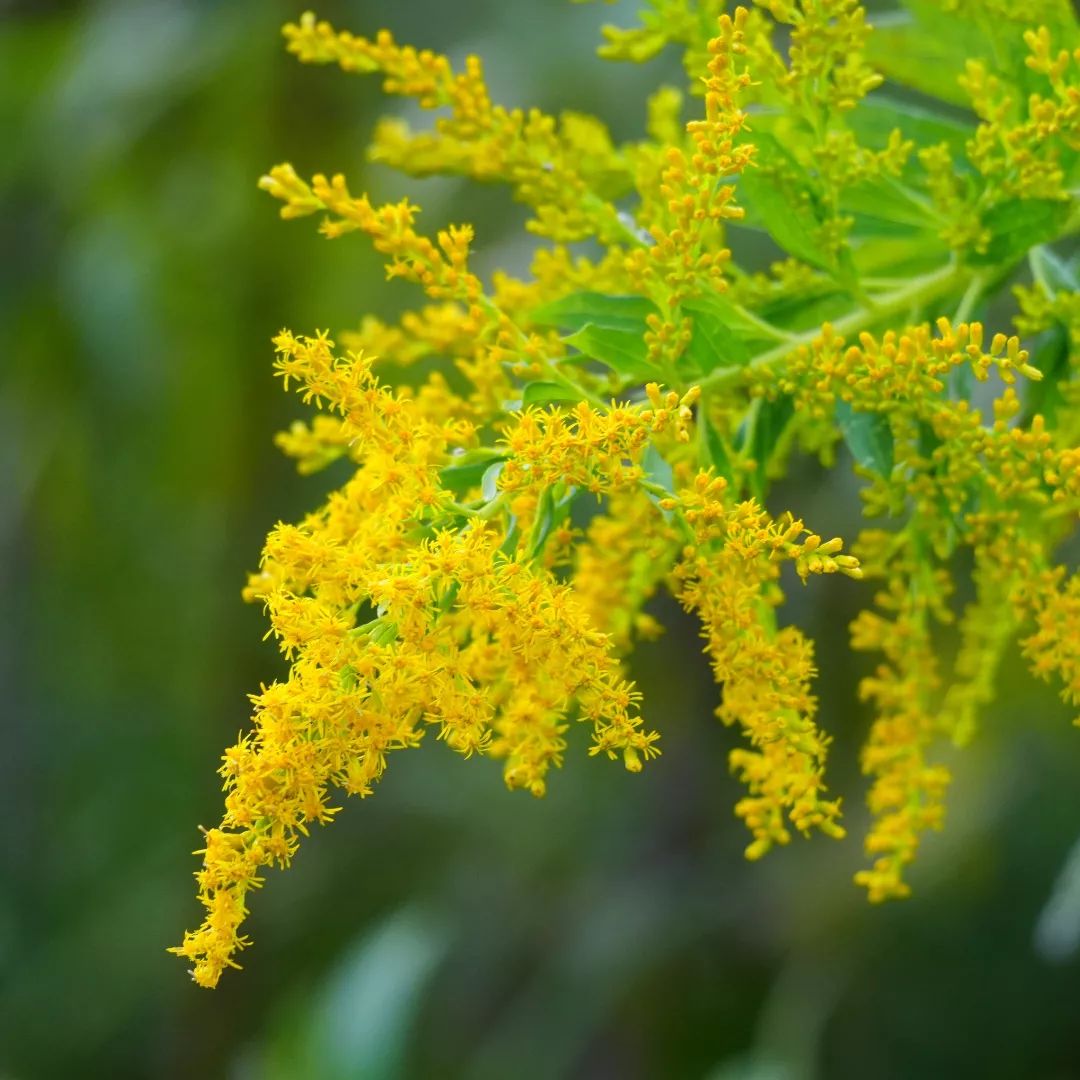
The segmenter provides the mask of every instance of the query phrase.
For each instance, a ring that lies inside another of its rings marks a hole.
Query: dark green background
[[[270,438],[302,409],[271,377],[269,337],[284,324],[300,332],[353,325],[366,310],[388,315],[417,299],[405,285],[389,284],[362,238],[326,243],[309,222],[284,224],[254,182],[269,165],[289,158],[301,172],[342,170],[381,200],[413,194],[431,230],[453,220],[477,221],[477,266],[523,266],[523,213],[502,192],[446,181],[411,182],[365,163],[364,146],[383,101],[376,82],[299,65],[284,53],[277,28],[300,10],[276,0],[25,3],[0,7],[0,680],[4,718],[0,754],[0,1075],[7,1077],[568,1077],[778,1080],[935,1077],[1080,1078],[1080,972],[1070,936],[1080,931],[1080,869],[1037,948],[1036,927],[1080,830],[1080,736],[1050,689],[1033,684],[1013,662],[977,743],[958,757],[947,833],[927,840],[910,902],[872,910],[852,883],[864,819],[855,751],[869,720],[855,704],[855,683],[870,661],[846,652],[846,625],[868,593],[850,581],[816,580],[784,609],[819,640],[823,724],[837,735],[832,778],[847,799],[852,836],[840,845],[820,838],[747,865],[724,756],[736,737],[710,717],[715,694],[692,627],[667,603],[668,637],[642,649],[636,669],[666,753],[639,777],[587,757],[583,730],[544,801],[504,791],[497,762],[461,761],[436,742],[395,758],[374,800],[353,803],[256,897],[246,964],[214,993],[197,990],[165,948],[197,920],[190,852],[221,811],[216,759],[248,719],[247,693],[282,671],[258,609],[243,606],[238,592],[270,525],[316,506],[327,479],[298,480]],[[599,23],[613,11],[546,0],[337,2],[319,11],[358,32],[389,25],[401,38],[461,55],[482,52],[498,100],[599,112],[622,138],[640,133],[645,93],[674,62],[641,70],[607,65],[592,57]],[[859,507],[851,485],[802,462],[773,498],[828,534],[854,535]]]

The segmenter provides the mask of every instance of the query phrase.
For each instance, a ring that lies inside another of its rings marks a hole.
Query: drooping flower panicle
[[[663,631],[648,603],[665,589],[695,618],[720,692],[716,715],[742,737],[728,762],[747,790],[734,809],[750,832],[749,858],[816,831],[842,838],[841,799],[826,786],[829,717],[819,719],[813,642],[782,618],[783,572],[867,582],[870,604],[851,624],[851,648],[879,657],[859,691],[872,716],[860,760],[868,781],[870,867],[855,874],[874,902],[910,893],[908,872],[926,832],[942,828],[950,776],[938,748],[974,739],[1001,661],[1015,644],[1037,678],[1057,681],[1067,704],[1080,706],[1080,585],[1055,554],[1080,517],[1080,269],[1052,245],[1080,228],[1080,28],[1069,4],[1040,0],[1029,19],[999,0],[912,6],[902,39],[873,28],[858,0],[761,0],[727,14],[719,0],[647,0],[640,27],[606,29],[602,56],[641,62],[672,45],[682,51],[688,86],[659,88],[644,110],[645,138],[619,146],[599,119],[503,107],[493,100],[477,57],[457,68],[438,53],[338,31],[309,13],[284,29],[289,50],[303,61],[382,75],[384,90],[435,114],[427,131],[390,119],[377,127],[371,157],[417,175],[447,173],[510,186],[538,240],[528,275],[481,278],[470,261],[474,228],[456,224],[425,233],[409,200],[378,206],[339,175],[305,178],[281,163],[259,181],[289,219],[320,214],[326,238],[363,234],[386,261],[386,273],[420,287],[425,302],[390,323],[369,314],[336,336],[277,335],[275,371],[317,411],[277,437],[305,474],[342,462],[347,477],[311,515],[273,529],[243,595],[263,605],[290,674],[253,695],[254,723],[224,755],[225,816],[204,834],[197,884],[206,919],[177,946],[199,984],[212,987],[247,943],[241,926],[266,867],[287,867],[310,826],[334,820],[338,793],[370,796],[391,751],[415,747],[428,731],[457,754],[501,759],[506,786],[542,796],[580,721],[591,732],[591,752],[636,772],[660,751],[627,668],[634,644]],[[774,514],[768,487],[798,452],[833,465],[842,444],[861,480],[868,526],[851,550],[806,528],[795,508]],[[895,62],[904,42],[946,33],[972,51],[944,73]],[[972,123],[874,95],[886,77],[972,108]],[[1023,264],[1015,335],[992,332],[974,317]],[[766,232],[783,255],[764,270],[735,257],[748,228]],[[972,568],[969,601],[956,605],[961,551]]]

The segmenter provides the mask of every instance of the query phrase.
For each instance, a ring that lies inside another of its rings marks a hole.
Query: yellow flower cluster
[[[423,108],[448,107],[450,115],[439,119],[433,132],[416,134],[402,120],[383,121],[372,144],[372,157],[417,175],[456,172],[484,181],[511,182],[517,198],[534,209],[533,231],[561,242],[595,235],[602,241],[626,240],[627,229],[608,199],[630,189],[630,171],[625,155],[614,147],[605,126],[593,118],[569,112],[557,120],[536,109],[525,111],[492,105],[479,58],[470,55],[463,72],[455,74],[445,56],[397,45],[386,30],[372,40],[342,32],[308,14],[285,28],[290,50],[309,63],[336,63],[348,72],[383,72],[385,92],[414,97]]]
[[[642,609],[669,573],[679,549],[678,538],[666,524],[643,489],[638,488],[610,495],[605,513],[596,514],[590,521],[583,540],[575,545],[572,583],[575,593],[597,627],[610,635],[614,647],[621,653],[627,653],[635,639],[652,639],[662,631],[661,625]]]
[[[1070,80],[1070,67],[1080,66],[1080,48],[1053,50],[1049,29],[1027,30],[1023,37],[1030,51],[1026,61],[1028,69],[1044,78],[1048,94],[1032,91],[1023,102],[1017,89],[1006,87],[981,61],[969,60],[963,82],[981,123],[968,147],[968,157],[986,178],[997,183],[1004,195],[1065,200],[1070,197],[1061,160],[1063,150],[1080,151],[1080,87]]]
[[[1031,600],[1034,611],[1035,632],[1026,637],[1020,644],[1035,676],[1046,679],[1056,674],[1063,682],[1062,699],[1073,706],[1080,706],[1080,578],[1074,574],[1065,581],[1063,569],[1059,567],[1046,573],[1040,583],[1042,587],[1034,591]],[[1080,715],[1075,722],[1080,726]]]
[[[641,290],[659,300],[666,299],[670,305],[709,288],[724,290],[723,266],[731,254],[720,242],[714,226],[725,220],[740,220],[745,212],[733,204],[734,184],[721,182],[745,170],[753,155],[753,147],[739,138],[746,125],[746,115],[738,105],[739,94],[751,82],[748,72],[736,70],[736,58],[745,53],[744,32],[748,11],[740,7],[733,18],[725,14],[719,18],[719,34],[708,43],[709,58],[705,80],[705,117],[686,124],[693,144],[689,153],[676,145],[665,149],[658,187],[659,197],[652,205],[653,214],[643,224],[654,242],[646,249],[638,248],[629,255],[628,273]]]
[[[331,239],[358,229],[370,236],[376,249],[389,259],[388,274],[418,282],[434,299],[457,300],[474,306],[482,292],[480,281],[465,268],[473,232],[470,226],[451,227],[438,233],[437,243],[417,233],[414,227],[416,209],[406,201],[374,208],[365,195],[353,198],[342,175],[336,175],[330,180],[320,174],[315,176],[310,187],[298,177],[290,164],[275,166],[259,183],[262,188],[286,203],[281,216],[291,218],[325,210],[335,216],[323,223],[322,230]]]
[[[824,0],[818,3],[806,3],[801,0],[755,0],[779,24],[789,26],[789,65],[785,65],[763,31],[757,35],[753,51],[754,69],[772,76],[772,85],[793,108],[821,118],[828,110],[849,111],[867,94],[882,83],[882,76],[867,64],[864,51],[867,34],[866,12],[856,0]]]
[[[949,619],[943,600],[944,584],[939,575],[928,574],[914,542],[898,544],[891,535],[869,530],[861,537],[858,552],[867,576],[885,578],[886,585],[874,599],[879,612],[863,611],[851,627],[853,649],[882,652],[884,659],[873,674],[861,680],[860,696],[874,707],[876,715],[862,755],[862,769],[874,779],[867,803],[876,820],[864,847],[874,859],[873,868],[856,874],[856,882],[866,887],[871,901],[906,896],[910,890],[901,876],[906,865],[914,859],[923,830],[942,827],[944,816],[943,796],[951,775],[946,768],[928,762],[927,751],[940,731],[930,700],[940,684],[931,636],[931,618]]]
[[[876,779],[868,801],[877,820],[866,846],[876,865],[858,876],[873,900],[908,894],[901,871],[914,857],[921,830],[941,827],[947,769],[927,763],[926,752],[938,736],[962,743],[972,736],[978,707],[990,699],[997,666],[1017,626],[1036,612],[1045,635],[1028,638],[1025,651],[1038,675],[1072,677],[1067,643],[1077,641],[1067,618],[1068,602],[1038,570],[1046,564],[1056,536],[1045,515],[1076,515],[1076,448],[1058,447],[1040,415],[1026,428],[1013,425],[1021,405],[1013,387],[1018,375],[1035,380],[1043,378],[1017,339],[998,334],[987,344],[981,323],[952,325],[942,318],[934,331],[928,324],[878,338],[864,331],[850,347],[828,324],[814,342],[791,355],[783,371],[762,373],[763,388],[792,393],[808,412],[821,416],[843,406],[877,452],[865,463],[870,484],[864,493],[869,513],[909,516],[900,533],[864,532],[857,547],[866,574],[887,583],[875,600],[879,612],[864,612],[852,627],[853,648],[880,651],[886,662],[862,685],[862,695],[879,713],[863,756],[864,769]],[[974,551],[976,591],[960,622],[960,648],[950,685],[941,693],[931,626],[953,622],[946,600],[952,591],[950,556],[962,544]],[[968,402],[943,396],[949,381],[962,367],[984,382],[995,371],[1003,389],[993,404],[994,420],[990,425]],[[1061,624],[1060,642],[1045,636],[1049,619]]]
[[[634,686],[623,680],[606,634],[596,629],[574,590],[526,559],[509,557],[501,549],[506,539],[495,524],[474,515],[459,529],[433,528],[453,499],[440,485],[440,470],[453,461],[449,446],[469,440],[470,426],[433,423],[411,401],[380,387],[363,357],[336,358],[326,336],[297,339],[285,331],[277,338],[279,374],[302,384],[304,398],[327,403],[338,415],[363,465],[325,507],[298,526],[279,525],[267,540],[261,571],[249,582],[248,595],[265,603],[278,644],[292,665],[289,679],[257,694],[254,729],[225,755],[226,813],[221,828],[209,832],[198,883],[208,918],[176,951],[193,961],[196,981],[212,986],[246,940],[238,933],[248,890],[258,885],[262,866],[287,865],[308,825],[331,820],[330,788],[367,796],[382,773],[388,751],[418,744],[426,726],[437,726],[439,738],[464,756],[482,752],[503,759],[506,784],[542,795],[549,766],[560,762],[571,706],[594,728],[593,752],[621,758],[632,772],[656,752],[656,734],[642,729]]]
[[[605,59],[640,63],[650,60],[670,44],[680,44],[684,50],[684,64],[692,80],[697,78],[704,61],[712,31],[725,8],[724,0],[648,0],[648,7],[641,12],[642,26],[626,28],[607,25],[602,30],[604,42],[598,49],[598,55]],[[574,0],[581,3],[589,0]]]
[[[674,391],[662,396],[657,384],[648,385],[652,408],[635,405],[615,405],[601,412],[582,402],[566,413],[559,411],[527,410],[519,415],[500,440],[510,457],[499,475],[499,488],[512,493],[528,488],[540,490],[560,482],[598,494],[613,492],[633,485],[642,479],[641,454],[651,438],[671,429],[686,442],[686,425],[698,393],[693,389],[681,398]]]
[[[873,603],[851,625],[851,647],[880,657],[859,692],[874,714],[860,761],[869,781],[869,867],[855,876],[874,902],[900,896],[925,831],[942,827],[949,776],[937,746],[970,742],[1014,640],[1035,676],[1060,682],[1065,702],[1080,706],[1080,580],[1055,560],[1080,519],[1080,292],[1076,262],[1052,244],[1080,229],[1080,25],[1059,0],[1040,0],[1041,26],[996,0],[916,6],[918,19],[946,17],[992,45],[963,74],[977,126],[870,96],[882,79],[866,57],[870,24],[857,0],[767,0],[726,13],[720,0],[647,0],[641,27],[605,30],[604,56],[643,61],[672,43],[681,48],[692,94],[662,86],[648,102],[645,139],[617,147],[601,122],[573,112],[556,117],[494,105],[476,57],[456,67],[434,52],[339,31],[309,14],[284,29],[289,49],[303,61],[382,75],[385,89],[439,112],[429,132],[388,121],[377,129],[372,155],[412,173],[443,172],[506,184],[530,209],[538,242],[527,276],[497,272],[486,283],[470,264],[471,226],[421,233],[409,201],[377,206],[338,176],[303,179],[282,163],[259,181],[289,219],[321,213],[326,237],[363,234],[386,260],[387,273],[421,287],[423,304],[390,323],[369,315],[339,337],[278,334],[276,372],[317,410],[276,439],[303,472],[351,465],[345,482],[299,523],[274,527],[243,595],[264,605],[290,674],[254,696],[254,724],[224,756],[225,817],[206,833],[197,880],[206,920],[177,947],[201,985],[213,986],[243,947],[248,898],[268,866],[287,866],[309,826],[334,819],[336,793],[370,795],[391,751],[416,746],[428,729],[460,755],[500,758],[506,785],[542,795],[578,718],[591,729],[591,750],[636,771],[659,751],[625,667],[635,642],[661,632],[649,601],[664,589],[696,617],[721,697],[716,716],[745,737],[729,764],[747,788],[735,811],[750,831],[749,858],[810,832],[845,835],[824,772],[831,739],[818,725],[813,642],[779,618],[781,571],[874,581]],[[867,515],[887,520],[862,532],[853,549],[809,531],[794,512],[768,512],[769,485],[796,452],[836,464],[841,443],[853,458]],[[972,317],[1027,258],[1034,283],[1018,289],[1017,336],[990,333]],[[784,252],[767,270],[737,265],[739,229],[766,230]]]
[[[1080,148],[1080,47],[1055,48],[1052,32],[1044,25],[1022,31],[1025,67],[1005,78],[984,59],[968,59],[959,80],[980,122],[965,146],[966,157],[979,175],[978,181],[968,174],[946,142],[920,149],[919,157],[928,174],[941,237],[956,251],[986,254],[993,235],[987,222],[1016,200],[1075,202],[1073,163]],[[994,14],[992,24],[986,11],[980,13],[982,25],[997,28],[1017,19],[1018,11],[1009,3],[1010,12]],[[1024,22],[1035,16],[1024,12]],[[1057,15],[1069,18],[1059,9]]]
[[[420,284],[429,297],[442,303],[435,316],[430,308],[401,328],[412,332],[407,340],[446,347],[446,322],[456,313],[456,340],[472,343],[457,363],[473,385],[472,411],[485,416],[509,397],[512,389],[503,367],[504,356],[520,354],[527,359],[534,358],[543,350],[544,340],[526,335],[500,312],[484,294],[480,280],[467,267],[472,228],[451,226],[438,232],[435,242],[414,228],[416,209],[406,201],[374,208],[366,196],[352,197],[342,175],[329,180],[319,173],[308,186],[289,164],[277,165],[259,181],[260,187],[285,203],[280,213],[287,219],[324,210],[336,216],[324,220],[320,230],[331,239],[358,229],[370,236],[374,247],[388,259],[387,274]],[[447,411],[467,412],[467,406],[452,399],[438,374],[433,381],[436,395],[444,399]]]
[[[862,575],[855,557],[840,555],[842,540],[823,541],[790,517],[774,521],[752,499],[729,507],[724,500],[726,481],[701,472],[678,500],[694,540],[686,546],[673,576],[679,601],[698,615],[716,680],[724,689],[717,715],[727,725],[739,724],[753,748],[732,750],[729,761],[750,792],[735,808],[755,837],[745,854],[755,860],[775,845],[790,842],[787,822],[804,834],[814,827],[835,838],[844,835],[839,823],[840,801],[825,799],[824,764],[829,739],[815,726],[816,700],[809,691],[814,671],[812,643],[795,627],[776,628],[774,609],[784,598],[776,583],[781,561],[792,560],[804,581],[809,573],[843,573],[856,578]]]

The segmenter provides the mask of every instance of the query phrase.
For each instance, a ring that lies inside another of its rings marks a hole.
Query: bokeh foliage
[[[301,410],[271,380],[268,338],[280,325],[349,327],[366,311],[393,312],[403,300],[363,243],[326,244],[309,229],[285,227],[253,183],[269,164],[288,156],[307,172],[343,167],[383,199],[421,190],[426,224],[477,220],[482,270],[526,258],[510,241],[522,217],[502,194],[448,182],[410,182],[363,164],[362,148],[382,102],[375,86],[300,67],[283,55],[277,26],[298,12],[279,2],[128,2],[16,6],[0,22],[0,110],[9,147],[0,160],[4,254],[0,315],[6,338],[0,381],[2,608],[4,886],[0,892],[0,1068],[14,1076],[696,1076],[751,1077],[1066,1076],[1080,1074],[1080,1038],[1075,1033],[1077,903],[1035,929],[1080,826],[1080,742],[1053,694],[1011,667],[980,743],[956,761],[949,832],[928,841],[910,904],[870,910],[849,885],[859,842],[791,848],[763,866],[745,866],[725,757],[731,738],[711,718],[714,690],[692,626],[666,611],[672,632],[639,652],[634,668],[665,736],[665,756],[637,778],[572,755],[544,801],[508,797],[492,763],[446,768],[439,745],[403,757],[373,799],[306,846],[302,873],[275,877],[252,921],[260,943],[242,978],[197,995],[163,951],[191,917],[192,821],[211,823],[220,801],[211,765],[248,716],[246,692],[279,670],[258,612],[239,603],[239,588],[271,523],[299,515],[318,499],[318,481],[298,481],[269,438]],[[619,14],[547,1],[439,5],[419,0],[394,10],[368,2],[325,4],[319,13],[361,30],[388,23],[398,37],[452,53],[481,52],[503,101],[594,110],[626,137],[635,133],[623,105],[655,82],[655,72],[601,65],[592,56],[598,22]],[[839,587],[826,608],[797,597],[790,615],[819,640],[823,721],[849,747],[863,730],[845,638],[857,596]],[[851,490],[804,463],[775,499],[853,533],[859,509]],[[858,814],[856,762],[837,755],[833,779]]]

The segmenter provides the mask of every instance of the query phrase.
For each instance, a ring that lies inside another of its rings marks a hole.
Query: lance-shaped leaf
[[[1060,234],[1070,213],[1070,203],[1055,200],[1033,199],[1012,199],[993,208],[983,215],[983,224],[992,232],[992,238],[985,251],[971,255],[972,263],[991,265],[1014,262],[1024,256],[1032,247],[1052,240]]]
[[[618,374],[643,381],[655,378],[656,368],[648,362],[643,325],[640,331],[620,329],[587,323],[580,330],[564,338],[565,343],[579,350],[582,354],[603,364]]]
[[[691,341],[683,358],[696,375],[706,375],[718,368],[743,364],[752,356],[749,340],[761,340],[761,330],[732,304],[718,296],[712,295],[685,301],[681,308],[692,320],[693,325]]]
[[[819,231],[823,221],[819,209],[815,182],[772,135],[762,132],[755,135],[755,168],[749,169],[739,177],[738,185],[740,196],[747,208],[747,223],[765,229],[776,243],[790,254],[808,263],[832,270],[832,265],[819,240]]]
[[[658,313],[657,307],[646,298],[632,295],[614,296],[588,291],[574,293],[532,310],[530,320],[538,325],[555,327],[570,332],[579,331],[589,324],[598,328],[628,331],[644,331],[647,316]]]

